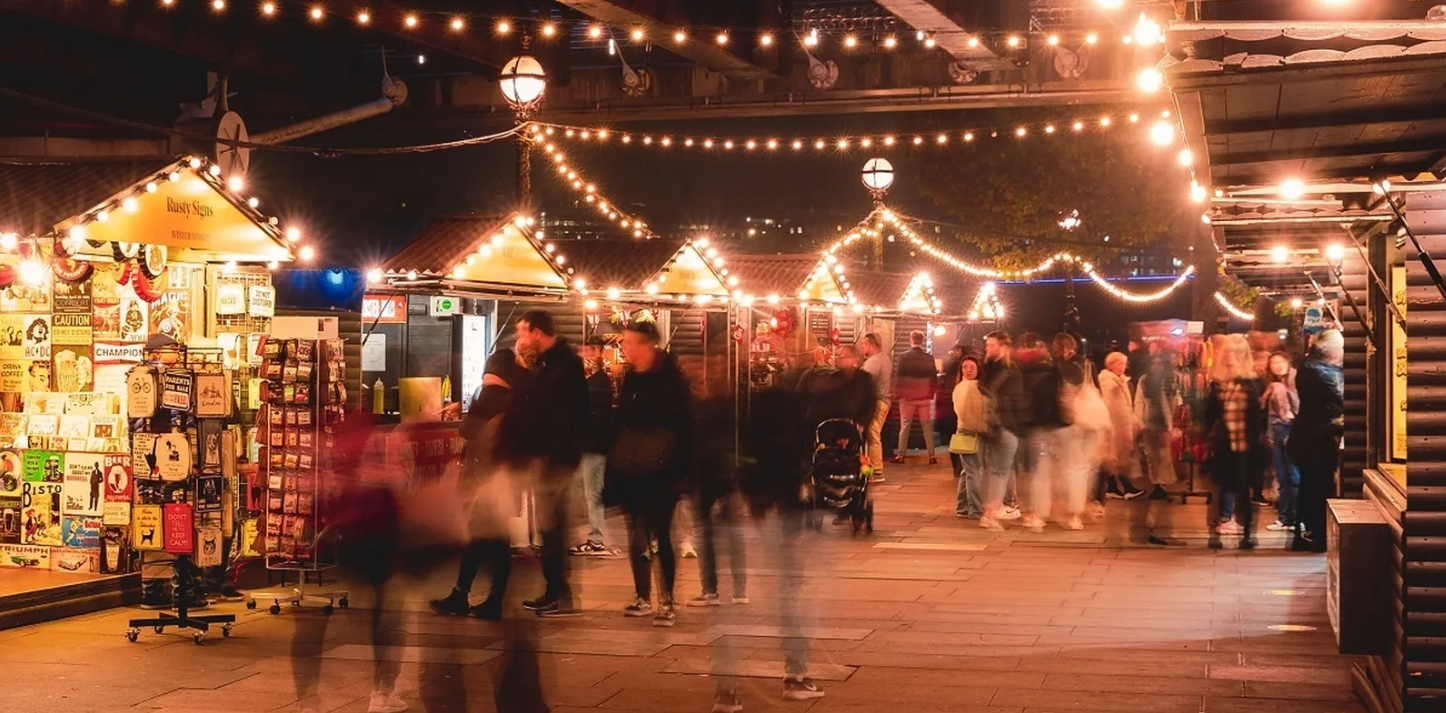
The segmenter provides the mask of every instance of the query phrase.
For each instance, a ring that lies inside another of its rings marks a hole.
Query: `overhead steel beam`
[[[772,79],[778,76],[776,71],[737,54],[726,45],[720,45],[711,37],[689,37],[680,43],[672,41],[675,32],[692,24],[707,24],[688,21],[682,4],[641,0],[558,0],[561,4],[608,25],[623,28],[640,28],[655,42],[669,51],[734,80],[759,80]],[[778,50],[770,50],[770,55],[776,58]],[[659,17],[662,13],[676,16]],[[740,46],[735,40],[730,46]]]
[[[1429,106],[1397,109],[1360,109],[1346,112],[1277,117],[1265,117],[1252,119],[1205,121],[1206,136],[1215,136],[1278,131],[1344,128],[1357,126],[1446,120],[1446,106]]]
[[[934,33],[936,46],[958,61],[978,70],[1012,70],[1017,68],[1013,62],[996,54],[983,42],[969,43],[970,31],[949,13],[939,7],[939,0],[876,0],[877,4],[917,30]]]
[[[162,161],[174,158],[166,139],[91,139],[41,136],[28,137],[0,138],[0,161],[15,160],[64,162],[122,160],[155,160]]]

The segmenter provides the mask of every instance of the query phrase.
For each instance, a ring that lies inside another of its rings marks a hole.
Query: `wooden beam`
[[[731,37],[729,46],[718,45],[713,37],[690,36],[682,43],[673,42],[674,33],[681,27],[685,28],[692,24],[685,16],[688,11],[681,3],[677,5],[666,2],[646,2],[642,0],[557,0],[562,4],[599,21],[618,28],[641,28],[650,40],[671,52],[735,80],[761,80],[778,78],[776,71],[735,53],[730,47],[740,47],[745,38]],[[776,57],[778,52],[786,52],[788,44],[787,28],[780,27],[775,30],[780,34],[769,54]],[[626,38],[619,38],[620,43],[627,42]],[[681,15],[676,17],[659,15]]]

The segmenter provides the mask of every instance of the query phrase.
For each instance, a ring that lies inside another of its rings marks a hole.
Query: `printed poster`
[[[225,283],[217,286],[216,293],[216,300],[213,306],[216,315],[235,315],[244,314],[246,310],[245,299],[245,286],[237,283]]]
[[[14,283],[8,288],[0,290],[0,311],[13,313],[34,312],[48,312],[52,310],[51,291],[51,281],[47,280],[42,286],[31,286],[18,281]]]
[[[161,405],[166,408],[182,411],[189,411],[192,407],[192,396],[194,392],[195,374],[189,370],[172,368],[165,371],[161,376]]]
[[[156,443],[156,434],[146,433],[137,433],[132,435],[132,453],[131,461],[133,477],[139,479],[150,479],[158,477],[155,473],[155,458],[154,451]]]
[[[55,314],[52,318],[52,344],[57,345],[75,345],[88,346],[94,342],[91,314]]]
[[[248,297],[248,315],[255,317],[273,317],[275,313],[276,294],[275,287],[258,285],[249,288]]]
[[[0,362],[0,392],[13,393],[24,393],[29,391],[28,370],[30,363],[23,360],[6,360]]]
[[[92,278],[73,283],[62,280],[56,280],[53,289],[53,304],[52,311],[57,314],[74,314],[89,315],[92,309]]]
[[[122,293],[132,293],[131,288],[120,286],[118,278],[123,266],[113,263],[93,263],[94,270],[89,281],[90,285],[92,305],[96,308],[114,307],[119,304]]]
[[[200,513],[220,512],[223,505],[223,478],[219,475],[201,475],[196,478],[196,489],[195,510]]]
[[[194,553],[194,562],[199,567],[213,567],[221,565],[222,533],[220,526],[210,525],[204,525],[196,529],[196,549]]]
[[[62,538],[64,546],[79,548],[100,548],[100,541],[101,521],[99,517],[76,516],[74,517],[68,516],[63,518]]]
[[[13,544],[2,544],[0,548],[0,567],[49,569],[51,548],[47,546],[40,546]]]
[[[24,473],[22,456],[16,449],[0,449],[0,497],[19,497],[21,488],[20,484]]]
[[[149,305],[135,296],[125,296],[121,301],[118,308],[120,312],[119,339],[124,342],[147,342],[149,325],[148,318]]]
[[[149,327],[150,334],[158,334],[167,336],[184,343],[190,334],[189,292],[169,291],[162,294],[159,300],[151,304]],[[146,337],[142,337],[139,341],[145,341]]]
[[[25,323],[22,315],[12,314],[0,314],[0,360],[11,361],[24,359],[24,349]]]
[[[261,557],[261,549],[259,520],[254,517],[242,520],[239,547],[241,557]]]
[[[69,415],[90,416],[104,416],[116,413],[112,406],[112,395],[107,393],[68,393],[66,397],[65,413]]]
[[[21,543],[21,524],[22,516],[21,499],[18,492],[15,496],[0,496],[0,543],[17,544]]]
[[[181,433],[169,433],[156,436],[152,456],[153,470],[160,479],[173,482],[185,481],[189,475],[194,462],[190,442],[186,435]]]
[[[63,482],[64,467],[62,454],[57,452],[31,449],[23,451],[22,459],[24,480],[30,482],[42,482],[59,484]]]
[[[51,315],[46,314],[23,315],[25,327],[24,342],[24,358],[31,360],[49,360],[51,356],[52,341],[51,336]]]
[[[162,509],[160,505],[134,505],[133,510],[133,519],[131,531],[133,548],[140,551],[158,551],[162,549]]]
[[[103,496],[105,477],[102,465],[105,456],[91,453],[66,453],[65,458],[65,467],[63,514],[68,517],[76,516],[99,517],[102,513]]]
[[[91,391],[94,384],[94,367],[91,346],[54,345],[52,379],[55,391],[60,392]]]
[[[128,392],[126,378],[126,374],[133,365],[129,364],[102,364],[96,363],[94,376],[95,382],[94,386],[95,392],[116,395],[118,404],[118,414],[128,414],[127,407]]]
[[[195,376],[195,406],[194,410],[197,416],[201,417],[222,418],[230,415],[231,397],[231,389],[225,376],[220,374],[200,374]]]
[[[99,563],[100,550],[88,548],[77,548],[66,547],[52,549],[50,567],[52,571],[75,573],[96,573],[100,572]]]
[[[117,341],[121,339],[121,307],[118,303],[110,306],[96,306],[91,314],[92,337],[96,340],[108,340]]]
[[[62,514],[61,502],[63,485],[59,483],[31,482],[27,481],[22,484],[21,512],[22,520],[22,544],[58,546],[63,545],[62,530]]]
[[[126,528],[122,527],[105,527],[102,532],[102,544],[100,558],[100,573],[115,574],[133,572],[138,564],[138,555],[132,546]]]
[[[51,363],[47,360],[29,361],[26,368],[27,382],[27,388],[23,391],[31,393],[42,393],[52,391],[51,370]]]
[[[104,491],[104,497],[106,502],[131,502],[134,496],[134,487],[131,456],[122,454],[107,454],[102,457],[102,466],[105,474]]]

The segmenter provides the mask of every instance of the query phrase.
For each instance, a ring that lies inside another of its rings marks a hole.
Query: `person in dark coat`
[[[672,540],[672,520],[680,495],[690,489],[696,472],[694,407],[691,388],[673,356],[659,348],[660,334],[655,323],[634,320],[623,332],[622,349],[630,367],[620,386],[615,426],[617,435],[609,465],[613,494],[622,504],[628,519],[629,547],[636,597],[623,611],[627,617],[654,616],[654,626],[673,626],[676,617],[673,594],[676,571],[676,557]],[[661,573],[656,612],[651,601],[652,583],[649,549],[652,541],[657,543],[657,560]]]
[[[804,401],[806,423],[810,424],[809,437],[816,426],[829,419],[848,419],[866,429],[874,415],[876,394],[872,377],[860,369],[862,358],[857,346],[847,345],[839,348],[835,365],[818,364],[801,379],[797,388]]]
[[[939,390],[939,378],[933,355],[924,349],[926,336],[922,331],[914,330],[910,335],[911,348],[900,357],[895,383],[898,393],[900,424],[899,446],[891,463],[904,464],[912,423],[917,419],[920,423],[925,442],[929,465],[936,464],[934,434],[931,411]]]
[[[523,603],[524,607],[546,617],[579,615],[580,611],[567,577],[566,533],[570,487],[581,460],[591,411],[583,361],[566,340],[558,335],[554,317],[546,310],[530,310],[519,317],[516,324],[517,350],[525,362],[532,364],[532,376],[526,387],[517,391],[515,405],[500,425],[504,453],[517,464],[536,473],[537,512],[542,538],[541,556],[546,589],[541,596]]]
[[[616,554],[616,550],[605,545],[603,529],[606,515],[603,499],[603,491],[605,480],[606,453],[610,446],[614,405],[614,394],[612,381],[603,358],[605,343],[599,336],[588,339],[582,350],[586,370],[589,401],[589,419],[579,471],[586,502],[589,525],[589,533],[586,540],[569,551],[574,556],[606,556]]]
[[[495,473],[499,464],[497,430],[514,403],[516,390],[523,386],[528,374],[511,349],[498,349],[488,360],[484,368],[483,386],[463,418],[460,433],[465,442],[461,483],[464,488],[475,492],[482,478],[507,476]],[[490,537],[479,537],[474,532],[474,539],[463,555],[456,584],[447,597],[430,601],[432,610],[440,614],[469,615],[494,622],[502,618],[504,598],[511,567],[510,541],[494,534]],[[469,593],[482,563],[488,563],[493,579],[486,600],[475,606],[470,606]]]
[[[717,377],[728,373],[723,357],[711,357],[706,373],[712,377],[701,381],[696,423],[697,463],[697,486],[693,502],[699,570],[703,593],[687,601],[689,607],[721,606],[723,601],[719,595],[718,534],[722,534],[726,545],[733,584],[732,601],[736,604],[747,603],[746,558],[742,536],[741,508],[737,506],[736,419],[735,406],[727,379]]]
[[[1300,410],[1292,426],[1287,444],[1289,455],[1301,474],[1297,514],[1301,529],[1292,547],[1321,553],[1326,550],[1326,501],[1335,491],[1335,474],[1339,465],[1343,421],[1344,374],[1342,370],[1344,342],[1339,330],[1327,330],[1318,337],[1308,359],[1299,367],[1296,379]]]
[[[1018,517],[1017,511],[1004,507],[1004,500],[1014,473],[1014,463],[1021,441],[1031,424],[1032,414],[1025,394],[1023,374],[1013,359],[1013,342],[1009,334],[1003,331],[995,331],[986,337],[986,360],[981,377],[981,391],[990,402],[996,422],[993,430],[984,441],[987,460],[987,474],[983,495],[985,512],[979,523],[982,528],[996,531],[1004,529],[1000,521]]]
[[[1265,440],[1266,414],[1262,404],[1263,390],[1254,372],[1248,345],[1241,335],[1226,335],[1217,339],[1214,371],[1206,404],[1205,421],[1206,431],[1212,447],[1211,472],[1218,491],[1212,501],[1215,510],[1209,547],[1217,549],[1223,546],[1220,539],[1227,493],[1233,494],[1242,531],[1241,549],[1252,549],[1256,545],[1253,528],[1256,505],[1250,498],[1251,489],[1259,487],[1260,472],[1256,465],[1257,451]]]
[[[953,392],[960,379],[960,368],[965,350],[963,345],[957,343],[948,351],[935,400],[935,414],[933,423],[936,435],[936,443],[945,446],[947,450],[954,433],[958,430],[958,420],[954,410]],[[952,472],[956,478],[962,472],[963,462],[959,455],[950,453]]]

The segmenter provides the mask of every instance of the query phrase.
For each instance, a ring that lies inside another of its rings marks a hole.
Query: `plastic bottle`
[[[374,415],[380,415],[385,413],[386,393],[386,387],[379,377],[372,388],[372,407]]]

